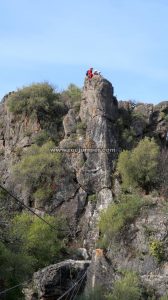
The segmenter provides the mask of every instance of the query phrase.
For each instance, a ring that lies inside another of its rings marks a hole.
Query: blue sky
[[[168,0],[86,0],[82,1],[76,0],[0,0],[0,99],[8,92],[33,82],[48,81],[56,85],[59,90],[65,89],[70,82],[82,86],[86,69],[91,66],[101,70],[104,77],[111,81],[118,99],[133,99],[139,101],[155,103],[168,99],[168,20]]]

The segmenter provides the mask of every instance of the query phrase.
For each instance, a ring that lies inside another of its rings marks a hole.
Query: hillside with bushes
[[[111,83],[100,75],[96,75],[91,80],[85,78],[83,90],[71,83],[65,91],[59,92],[49,82],[37,83],[19,89],[5,96],[0,104],[0,264],[0,299],[33,300],[37,299],[122,300],[168,300],[168,146],[167,136],[168,128],[168,100],[157,105],[120,101],[114,96],[114,89]]]

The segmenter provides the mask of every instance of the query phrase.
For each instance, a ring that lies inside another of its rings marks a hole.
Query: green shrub
[[[141,296],[142,292],[140,286],[140,282],[138,277],[136,274],[136,273],[131,272],[127,272],[124,276],[124,277],[114,283],[113,292],[107,296],[107,300],[137,300],[141,299]]]
[[[75,85],[74,84],[70,84],[68,87],[68,89],[64,91],[61,95],[62,98],[65,103],[71,108],[75,108],[76,112],[78,112],[80,107],[81,99],[81,89]]]
[[[151,255],[156,258],[159,263],[164,259],[164,255],[163,242],[162,242],[158,240],[152,240],[150,243],[149,247]]]
[[[39,146],[41,146],[49,140],[50,138],[49,134],[44,130],[41,131],[35,136],[33,141]]]
[[[158,161],[157,178],[157,182],[156,187],[162,195],[166,198],[168,197],[168,186],[167,182],[168,174],[168,149],[164,149],[160,152]]]
[[[165,295],[160,298],[160,300],[168,300],[168,294]]]
[[[97,199],[96,194],[93,194],[88,196],[88,201],[91,202],[96,202]]]
[[[45,200],[51,197],[52,195],[52,191],[50,187],[41,187],[37,189],[36,192],[33,193],[33,195],[36,201],[36,207],[44,206],[43,205]]]
[[[168,115],[167,113],[164,117],[164,119],[167,123],[168,121]]]
[[[132,119],[136,119],[140,120],[145,121],[145,117],[142,112],[136,111],[132,111]]]
[[[55,227],[53,229],[48,225],[35,216],[24,212],[23,214],[18,214],[8,222],[6,235],[4,241],[0,241],[0,283],[1,289],[7,289],[21,282],[29,280],[32,276],[34,272],[40,268],[59,261],[62,257],[62,249],[65,253],[65,243],[64,241],[67,228],[65,221],[62,217],[58,218],[52,217],[48,215],[44,216],[45,221]],[[9,300],[18,299],[24,299],[22,292],[22,285],[16,289],[12,290],[5,295],[5,299]]]
[[[131,126],[132,117],[131,116],[131,111],[123,108],[119,108],[119,116],[116,122],[116,126],[119,134],[119,144],[122,149],[130,149],[130,147],[132,147],[134,143],[133,142],[132,137],[134,137],[134,132]],[[127,138],[129,139],[127,142]]]
[[[165,114],[162,110],[159,114],[159,118],[161,119],[165,119]]]
[[[113,239],[116,239],[122,231],[124,227],[124,226],[133,221],[133,220],[137,215],[140,209],[144,203],[144,201],[140,196],[134,195],[122,195],[120,198],[120,202],[117,204],[112,204],[105,210],[101,213],[99,225],[102,237],[100,238],[103,246],[106,247],[111,243]]]
[[[25,281],[23,280],[28,280],[33,273],[34,269],[34,263],[35,261],[33,257],[24,253],[18,252],[16,253],[9,248],[9,246],[7,247],[4,243],[0,242],[0,277],[1,285],[3,282],[3,289],[10,288],[10,287],[18,284],[19,283]],[[16,299],[22,299],[19,297],[23,297],[23,295],[21,291],[21,287],[19,287],[11,291],[6,295],[5,299],[9,300]]]
[[[136,187],[138,186],[149,190],[154,183],[156,179],[158,159],[159,152],[159,148],[153,139],[145,138],[139,142],[136,148],[131,151],[126,150],[120,153],[118,161],[117,168],[122,178],[123,186],[125,189],[129,189],[132,187]]]
[[[135,131],[131,126],[128,130],[127,127],[125,130],[124,128],[121,134],[121,139],[122,145],[125,149],[125,147],[130,149],[131,148],[132,148],[135,142],[136,134],[135,135]]]
[[[52,185],[57,183],[57,185],[60,180],[63,173],[64,175],[64,169],[62,163],[62,157],[63,157],[61,153],[53,153],[49,150],[54,147],[54,142],[47,142],[40,147],[36,145],[32,145],[24,155],[21,160],[18,164],[14,166],[13,171],[14,178],[16,182],[22,182],[24,186],[32,189],[35,200],[43,199],[46,194],[46,201],[50,197],[52,190]],[[45,191],[46,188],[46,193]]]
[[[86,126],[87,128],[86,123],[82,122],[78,122],[77,125],[77,129],[78,129],[86,130]]]
[[[15,153],[19,158],[21,156],[23,152],[23,148],[21,147],[16,147],[14,151],[15,151]]]
[[[23,114],[23,113],[28,116],[35,116],[37,111],[41,110],[46,112],[50,112],[55,111],[58,115],[65,110],[64,103],[60,100],[60,96],[59,94],[55,92],[55,90],[53,86],[47,83],[37,83],[17,90],[17,92],[11,94],[8,98],[8,102],[7,104],[10,112],[12,112],[15,114]]]
[[[5,152],[5,149],[1,148],[3,149],[0,149],[0,156],[4,156]]]
[[[47,215],[43,217],[45,220],[55,228],[55,230],[51,228],[48,224],[45,224],[42,220],[27,213],[17,214],[15,217],[14,216],[11,232],[12,237],[17,243],[18,250],[34,258],[35,269],[46,266],[50,264],[59,260],[60,258],[61,249],[65,246],[62,238],[66,235],[62,233],[61,229],[66,229],[65,225],[65,221],[62,219],[56,219],[55,217]]]
[[[31,137],[32,134],[32,130],[29,128],[25,130],[24,135],[24,136]]]

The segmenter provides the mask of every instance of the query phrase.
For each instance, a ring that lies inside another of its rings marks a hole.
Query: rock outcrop
[[[25,300],[32,300],[41,299],[45,300],[50,299],[57,299],[63,295],[66,295],[60,299],[71,299],[72,295],[77,294],[83,290],[85,284],[86,278],[86,271],[91,261],[80,261],[68,260],[66,261],[52,265],[41,270],[34,274],[33,279],[31,285],[24,289]]]
[[[168,101],[166,101],[162,102],[157,105],[140,103],[135,104],[135,103],[123,101],[119,101],[119,108],[122,112],[123,113],[128,113],[127,118],[132,118],[128,121],[130,121],[130,127],[132,127],[133,128],[135,132],[135,136],[141,138],[145,136],[154,137],[158,139],[163,146],[165,142],[166,131],[167,133],[168,129]]]
[[[168,240],[168,232],[167,230],[168,218],[167,214],[165,215],[166,204],[158,198],[153,198],[150,203],[145,206],[141,211],[139,216],[136,218],[135,222],[127,226],[123,235],[117,243],[114,243],[106,253],[100,249],[93,251],[91,263],[88,269],[88,278],[86,287],[86,291],[96,287],[101,286],[107,290],[111,290],[116,279],[121,277],[122,270],[135,271],[140,277],[141,282],[144,288],[148,291],[158,299],[162,296],[166,294],[168,286],[168,266],[167,262],[168,256],[167,250]],[[152,251],[153,245],[157,245],[158,249],[156,252]],[[162,255],[162,262],[159,261],[159,255]]]
[[[134,104],[130,102],[122,101],[118,102],[114,95],[113,86],[109,81],[98,75],[93,77],[92,80],[85,79],[81,102],[80,110],[78,114],[74,108],[70,108],[63,120],[64,138],[60,141],[58,146],[64,153],[64,162],[68,167],[70,171],[65,173],[59,185],[55,188],[50,200],[41,205],[41,211],[36,207],[31,207],[39,213],[48,213],[55,216],[64,214],[70,229],[69,243],[75,253],[73,259],[49,266],[35,273],[31,285],[24,290],[27,300],[40,299],[57,299],[73,286],[85,274],[83,282],[78,292],[82,291],[86,282],[85,291],[103,285],[107,290],[111,289],[116,279],[121,278],[120,269],[135,270],[140,276],[142,284],[147,289],[151,288],[157,299],[166,292],[168,287],[167,246],[168,242],[167,235],[167,227],[168,221],[167,216],[164,212],[164,205],[157,197],[151,205],[141,210],[140,215],[126,229],[125,235],[120,241],[119,245],[108,249],[106,253],[101,249],[96,249],[99,232],[98,224],[101,211],[114,201],[114,195],[120,194],[120,184],[117,176],[112,180],[119,151],[121,146],[126,123],[127,134],[131,129],[136,142],[145,136],[156,137],[161,146],[165,146],[165,135],[168,130],[168,102],[164,102],[158,105]],[[37,136],[43,129],[45,117],[37,116],[33,119],[20,115],[16,116],[9,112],[7,105],[8,95],[0,105],[1,122],[0,127],[0,173],[3,184],[12,188],[18,196],[22,196],[27,205],[32,205],[30,191],[24,191],[22,185],[13,186],[11,171],[12,166],[20,160],[23,153],[34,143]],[[152,240],[158,241],[163,247],[164,253],[163,263],[160,265],[157,260],[152,254],[150,249]],[[50,129],[55,140],[57,139],[58,127],[57,122],[52,117]],[[78,257],[83,260],[79,262]]]
[[[63,122],[65,130],[65,137],[60,143],[60,148],[67,148],[72,153],[67,153],[66,157],[68,165],[72,167],[76,175],[76,185],[74,185],[74,192],[70,194],[68,185],[64,185],[64,190],[60,189],[54,196],[54,202],[52,206],[52,212],[58,213],[64,212],[68,218],[75,238],[75,231],[77,235],[83,242],[82,247],[86,247],[90,253],[93,251],[99,232],[97,225],[98,217],[101,209],[105,208],[113,201],[112,192],[112,173],[114,169],[114,163],[118,153],[117,136],[115,130],[115,121],[118,115],[118,107],[116,98],[113,95],[113,88],[110,82],[99,76],[95,76],[92,81],[85,79],[79,116],[74,117],[74,111],[71,109],[65,117]],[[74,136],[75,122],[85,125],[85,130],[83,134],[77,133]],[[74,147],[76,150],[72,151]]]

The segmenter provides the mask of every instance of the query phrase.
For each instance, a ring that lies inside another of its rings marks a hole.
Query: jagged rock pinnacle
[[[87,122],[90,117],[101,116],[103,116],[112,120],[116,119],[117,115],[118,105],[117,100],[114,96],[113,93],[113,88],[112,84],[101,76],[96,76],[91,79],[86,78],[84,84],[82,100],[81,105],[80,112],[79,114],[82,121]]]

